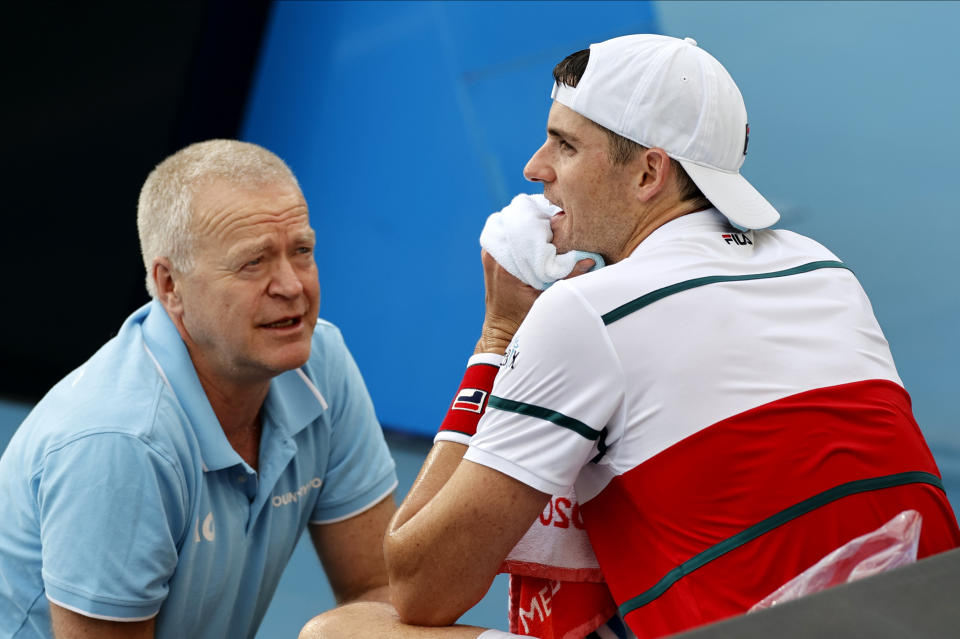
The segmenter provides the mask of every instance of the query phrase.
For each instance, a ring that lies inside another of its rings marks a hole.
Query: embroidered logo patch
[[[453,410],[459,410],[477,413],[481,413],[488,393],[484,390],[472,388],[462,388],[455,399],[451,408]]]

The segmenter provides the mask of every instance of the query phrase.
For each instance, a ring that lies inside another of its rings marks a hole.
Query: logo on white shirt
[[[729,245],[734,244],[741,246],[750,245],[754,244],[747,233],[726,233],[721,235],[722,239]]]
[[[515,337],[509,345],[501,361],[500,366],[502,368],[509,365],[509,369],[514,369],[516,360],[519,355],[519,343],[517,338]]]

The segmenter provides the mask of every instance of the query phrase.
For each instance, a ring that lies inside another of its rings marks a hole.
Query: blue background
[[[780,226],[814,236],[852,266],[869,294],[914,405],[914,411],[941,468],[955,511],[960,505],[960,436],[957,432],[958,339],[960,253],[954,246],[960,226],[955,188],[959,148],[960,3],[940,2],[449,2],[282,2],[274,4],[241,134],[285,157],[300,178],[317,232],[323,316],[340,325],[367,381],[383,424],[397,432],[431,433],[442,417],[482,323],[483,291],[477,239],[486,215],[502,207],[516,192],[538,190],[522,179],[521,168],[543,139],[553,65],[568,53],[613,36],[642,30],[695,38],[730,70],[743,92],[751,122],[750,154],[742,171],[784,215]],[[299,544],[258,637],[294,637],[307,618],[334,604],[308,540]],[[392,435],[389,442],[401,469],[400,497],[406,492],[428,446],[427,440]],[[488,597],[463,620],[504,629],[506,582],[499,577]],[[29,407],[0,403],[0,449]]]

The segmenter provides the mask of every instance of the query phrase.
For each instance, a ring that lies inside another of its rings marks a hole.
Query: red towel
[[[607,588],[584,527],[574,490],[570,488],[566,494],[554,496],[539,517],[502,564],[500,571],[510,574],[509,601],[509,619],[511,633],[546,639],[580,639],[600,626],[616,613],[617,608]]]

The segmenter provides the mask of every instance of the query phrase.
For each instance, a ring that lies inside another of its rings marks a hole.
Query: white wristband
[[[468,367],[477,364],[485,364],[497,366],[500,366],[504,356],[493,353],[478,353],[471,356],[468,360]]]
[[[468,447],[472,438],[469,434],[448,430],[444,430],[438,432],[435,436],[433,442],[435,444],[441,441],[447,441],[462,444]]]

